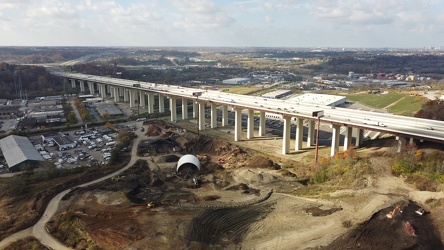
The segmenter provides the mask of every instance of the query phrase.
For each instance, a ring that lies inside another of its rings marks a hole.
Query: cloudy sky
[[[244,46],[291,47],[394,47],[403,48],[410,47],[419,48],[433,46],[444,46],[444,0],[439,0],[0,0],[0,46],[185,46]]]

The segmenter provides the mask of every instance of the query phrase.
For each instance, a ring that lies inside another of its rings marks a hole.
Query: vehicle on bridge
[[[363,123],[369,125],[374,125],[382,127],[386,127],[387,126],[383,123],[378,121],[373,121],[365,119],[364,118]]]

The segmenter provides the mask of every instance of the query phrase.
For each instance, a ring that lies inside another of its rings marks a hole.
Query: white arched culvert
[[[176,172],[177,171],[179,171],[180,167],[186,164],[191,164],[195,166],[199,171],[201,170],[200,163],[199,159],[196,156],[189,154],[182,156],[179,160],[177,164]]]

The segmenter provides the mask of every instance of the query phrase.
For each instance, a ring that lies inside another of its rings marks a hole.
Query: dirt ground
[[[57,215],[47,228],[61,240],[76,249],[95,248],[100,249],[444,249],[441,239],[444,228],[442,214],[444,196],[442,192],[420,192],[390,174],[389,160],[382,152],[388,148],[370,146],[359,149],[361,154],[380,152],[369,159],[372,169],[368,174],[357,177],[353,187],[336,189],[331,192],[316,192],[307,195],[306,175],[310,168],[305,163],[313,161],[313,149],[284,156],[279,152],[282,141],[269,134],[266,138],[230,143],[225,140],[232,136],[227,128],[201,132],[200,138],[186,130],[193,130],[193,124],[179,123],[177,128],[160,123],[144,125],[149,136],[139,151],[139,162],[122,175],[87,188],[77,190],[63,201]],[[191,168],[178,174],[175,170],[177,158],[186,153],[196,153],[204,169],[198,174]],[[401,208],[391,220],[385,215],[393,210],[398,204]],[[415,236],[408,233],[406,221],[412,226]],[[423,207],[426,212],[421,216],[414,212]],[[328,155],[328,148],[321,148],[320,155]],[[298,196],[299,192],[306,195]]]

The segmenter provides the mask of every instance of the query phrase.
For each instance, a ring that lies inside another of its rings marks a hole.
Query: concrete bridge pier
[[[80,84],[80,92],[84,93],[85,91],[85,81],[81,80],[79,80]]]
[[[359,147],[362,143],[363,137],[363,129],[356,128],[355,131],[356,134],[355,147]]]
[[[211,115],[210,118],[210,124],[211,128],[217,128],[217,110],[216,105],[215,103],[211,103],[210,108]]]
[[[88,83],[88,87],[91,95],[94,95],[95,93],[95,91],[94,82],[86,82]]]
[[[290,153],[290,133],[291,121],[291,117],[284,116],[283,118],[284,120],[283,137],[282,154],[285,155],[289,153]]]
[[[308,128],[307,143],[307,147],[310,147],[315,144],[315,136],[314,138],[315,132],[315,121],[313,120],[309,120],[308,123]]]
[[[401,153],[405,146],[405,138],[397,136],[396,139],[398,142],[398,144],[397,153]]]
[[[160,113],[164,113],[165,111],[165,104],[164,95],[160,94],[159,95],[159,111]]]
[[[154,112],[154,107],[155,97],[153,92],[148,92],[146,93],[147,95],[147,111],[149,114],[153,114]]]
[[[240,108],[234,108],[235,114],[235,129],[234,139],[235,141],[239,141],[241,140],[242,126],[242,109]]]
[[[101,96],[102,99],[105,99],[106,97],[105,86],[104,84],[100,84],[99,87],[99,92]]]
[[[129,102],[129,89],[125,88],[123,88],[123,98],[124,102]]]
[[[71,88],[76,88],[76,79],[70,79],[71,83]]]
[[[137,91],[135,90],[129,90],[129,103],[130,108],[132,108],[136,107],[136,101],[138,101],[137,98]]]
[[[198,108],[198,103],[197,101],[193,101],[192,106],[193,110],[192,112],[192,116],[193,118],[197,118],[199,110],[198,112],[198,110],[199,106]]]
[[[184,120],[188,119],[188,100],[186,98],[182,98],[182,119]]]
[[[224,105],[223,107],[222,105],[222,125],[223,127],[228,125],[228,107]]]
[[[259,136],[261,137],[265,136],[266,129],[266,125],[265,120],[266,122],[265,114],[266,113],[262,111],[260,112],[259,129]]]
[[[252,139],[254,136],[254,110],[250,109],[248,110],[247,127],[247,139]]]
[[[353,128],[351,127],[346,127],[344,143],[344,147],[343,150],[346,151],[351,148],[352,140],[352,136]]]
[[[205,130],[205,103],[201,102],[198,102],[198,130]]]
[[[295,150],[298,151],[302,149],[303,135],[303,119],[301,118],[297,118],[296,121],[297,125],[296,129],[295,142]]]
[[[169,103],[171,115],[171,117],[170,117],[172,122],[176,121],[177,117],[176,103],[177,105],[176,98],[171,96],[169,98]]]
[[[333,124],[331,125],[332,131],[332,137],[331,152],[330,156],[334,156],[339,150],[339,142],[340,130],[340,126],[338,125]]]
[[[139,104],[141,108],[146,108],[146,97],[145,93],[146,95],[145,91],[143,91],[139,90]]]
[[[114,87],[114,102],[117,103],[120,101],[119,90],[119,88],[118,87]]]

